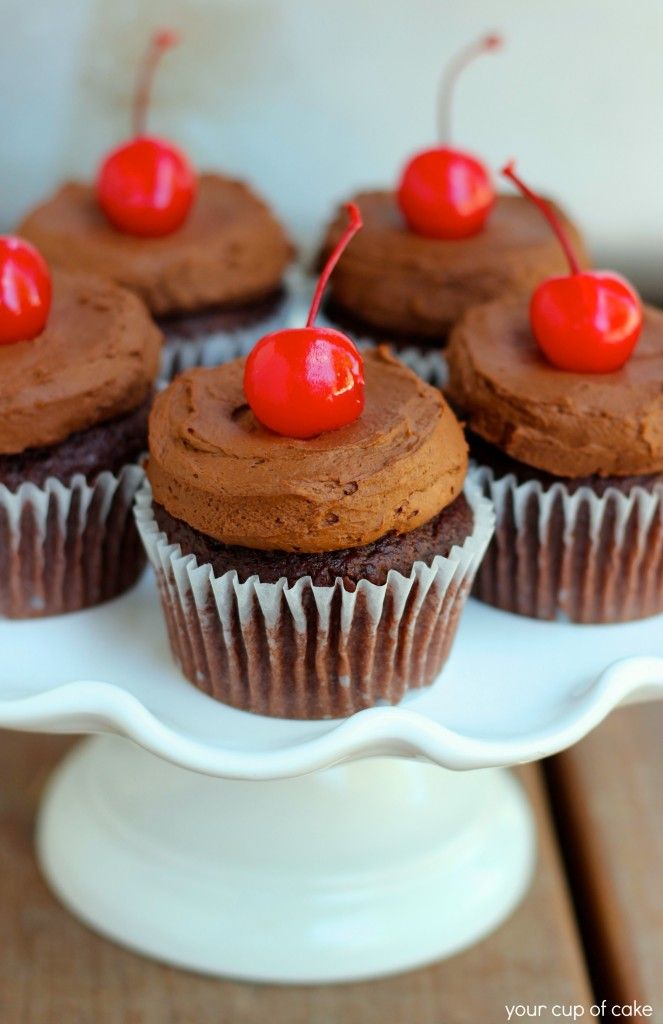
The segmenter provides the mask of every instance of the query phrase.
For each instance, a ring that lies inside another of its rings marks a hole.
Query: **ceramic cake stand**
[[[342,721],[293,722],[254,716],[219,705],[186,682],[171,662],[152,580],[148,575],[132,593],[101,608],[49,621],[1,623],[0,726],[25,730],[101,734],[77,747],[56,771],[43,800],[38,825],[38,854],[45,876],[64,904],[90,926],[133,949],[174,964],[213,974],[283,982],[340,981],[398,971],[451,954],[483,937],[509,914],[526,890],[534,861],[534,833],[529,807],[516,781],[503,768],[558,752],[583,737],[618,703],[663,692],[663,618],[615,627],[580,627],[523,620],[470,601],[452,657],[439,682],[395,708],[377,707]]]

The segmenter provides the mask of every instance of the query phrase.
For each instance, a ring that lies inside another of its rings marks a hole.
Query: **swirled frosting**
[[[143,304],[134,294],[109,282],[87,275],[56,271],[53,275],[53,301],[46,329],[36,339],[0,347],[0,454],[17,454],[29,448],[50,446],[64,440],[72,434],[135,409],[147,398],[157,374],[162,337]]]
[[[567,267],[560,245],[539,211],[526,198],[500,195],[484,229],[474,236],[460,240],[430,239],[408,229],[393,192],[374,191],[357,194],[354,198],[362,213],[365,228],[354,238],[336,268],[330,283],[331,298],[341,307],[365,324],[393,332],[443,339],[465,309],[501,296],[505,292],[531,289],[545,277],[564,272]],[[587,263],[581,236],[560,209],[554,207],[578,254],[581,264]],[[322,251],[326,255],[338,240],[345,224],[345,214],[340,211],[328,230]]]
[[[153,314],[161,315],[250,302],[271,294],[279,287],[284,270],[292,257],[292,248],[284,231],[263,201],[243,183],[214,174],[202,174],[199,179],[197,198],[186,222],[179,230],[163,237],[146,239],[125,234],[113,228],[100,211],[92,185],[72,181],[63,185],[47,200],[27,215],[18,232],[36,245],[52,265],[97,273],[139,293]]]
[[[364,353],[366,400],[364,412],[355,423],[308,440],[281,437],[262,427],[248,407],[242,387],[244,359],[215,368],[194,369],[180,375],[156,398],[150,420],[150,455],[148,470],[155,500],[173,516],[223,543],[261,549],[314,552],[363,546],[393,531],[407,533],[432,518],[455,499],[462,489],[467,466],[467,448],[461,428],[441,394],[397,361],[385,347]]]
[[[642,334],[631,358],[621,370],[608,374],[567,373],[552,366],[539,351],[531,331],[526,300],[489,303],[468,312],[452,334],[448,350],[450,372],[449,397],[474,432],[519,461],[560,477],[630,476],[663,472],[663,312],[646,306]]]

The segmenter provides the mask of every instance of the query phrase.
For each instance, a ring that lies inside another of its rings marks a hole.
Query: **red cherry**
[[[551,206],[522,182],[515,172],[513,162],[501,170],[541,211],[547,219],[561,244],[570,265],[570,276],[549,278],[541,283],[533,293],[530,304],[530,321],[536,342],[550,363],[562,370],[579,373],[610,373],[621,369],[630,357],[641,333],[643,318],[641,302],[637,293],[627,281],[615,273],[602,271],[582,271],[569,240]]]
[[[427,150],[415,155],[406,166],[398,190],[398,202],[410,228],[422,236],[444,239],[456,239],[468,237],[481,230],[495,201],[495,190],[488,172],[484,165],[472,155],[446,147]]]
[[[257,342],[247,359],[244,375],[244,389],[250,407],[259,421],[277,434],[297,438],[306,439],[351,423],[359,417],[364,407],[364,379],[362,358],[354,343],[345,335],[335,329],[315,327],[314,323],[325,287],[333,269],[350,240],[362,225],[361,215],[355,204],[345,206],[350,216],[350,223],[327,260],[317,285],[305,327],[278,331],[267,335]]]
[[[424,236],[449,240],[464,238],[477,233],[482,229],[495,201],[495,190],[490,174],[485,165],[472,155],[445,144],[439,147],[428,149],[414,155],[407,164],[402,174],[397,193],[398,203],[409,226],[413,231]],[[440,97],[440,134],[443,139],[449,139],[451,97],[458,77],[469,63],[478,55],[502,46],[499,36],[490,35],[465,48],[450,65],[443,81]]]
[[[262,338],[251,352],[246,364],[244,386],[248,402],[257,418],[274,432],[294,438],[309,438],[352,422],[361,414],[364,403],[364,384],[362,358],[353,342],[339,331],[330,328],[306,327],[297,329],[277,331]]]
[[[30,244],[22,239],[10,236],[0,236],[0,345],[35,339],[44,330],[50,310],[52,295],[51,276],[47,265],[40,253]]]
[[[112,225],[124,233],[145,237],[156,237],[172,233],[183,224],[191,208],[196,192],[196,176],[185,154],[176,146],[165,140],[145,135],[144,130],[145,119],[154,73],[162,54],[179,40],[172,32],[162,31],[153,37],[141,71],[134,104],[134,139],[112,151],[102,163],[97,180],[97,193],[99,204]]]
[[[146,237],[157,237],[172,233],[182,225],[190,210],[195,194],[195,176],[185,155],[170,143],[151,137],[141,137],[130,143],[119,147],[108,155],[101,168],[98,181],[98,198],[102,209],[113,226],[128,234]]]

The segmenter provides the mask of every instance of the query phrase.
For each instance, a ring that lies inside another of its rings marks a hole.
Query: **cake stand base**
[[[195,971],[250,980],[292,983],[341,982],[405,970],[452,954],[482,938],[506,918],[527,889],[534,858],[534,831],[529,807],[517,782],[504,769],[455,773],[427,764],[391,758],[364,760],[288,781],[229,781],[191,773],[155,757],[127,740],[105,736],[84,741],[65,760],[52,778],[42,804],[38,826],[38,852],[44,874],[64,904],[91,927],[135,951]]]

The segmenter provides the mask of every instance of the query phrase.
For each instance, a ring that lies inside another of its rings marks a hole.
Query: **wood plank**
[[[548,773],[584,933],[597,995],[620,1006],[636,1000],[652,1005],[656,1020],[663,1021],[663,702],[623,708],[608,718],[591,736],[550,763]]]
[[[197,977],[141,959],[92,934],[62,910],[39,877],[32,853],[32,825],[38,797],[48,773],[71,741],[50,737],[31,737],[5,733],[0,746],[0,1021],[4,1024],[356,1024],[492,1024],[506,1020],[505,1003],[589,1003],[591,998],[576,927],[537,769],[528,769],[523,776],[536,806],[540,830],[540,861],[532,891],[514,916],[496,934],[472,950],[438,965],[382,981],[341,986],[296,988],[247,985]]]

